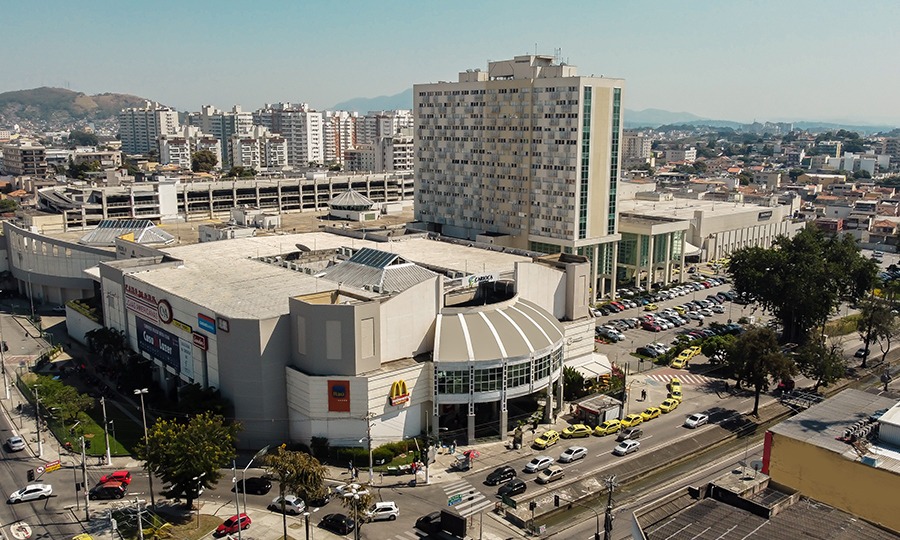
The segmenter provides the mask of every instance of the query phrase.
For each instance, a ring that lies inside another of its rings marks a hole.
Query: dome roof
[[[435,338],[434,362],[498,361],[504,358],[515,358],[526,357],[534,352],[557,345],[563,338],[563,327],[549,312],[531,302],[516,296],[507,301],[483,306],[456,308],[444,308],[438,316]]]
[[[329,206],[335,209],[369,209],[375,203],[373,201],[362,194],[352,189],[351,189],[336,196],[330,201]]]

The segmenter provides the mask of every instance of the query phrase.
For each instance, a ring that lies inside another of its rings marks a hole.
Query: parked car
[[[355,521],[343,514],[335,513],[324,516],[320,522],[320,527],[340,535],[347,535],[355,529]]]
[[[866,350],[863,346],[863,348],[860,348],[855,352],[854,357],[857,358],[862,358],[866,356]]]
[[[588,452],[585,447],[577,446],[571,446],[562,452],[559,459],[559,462],[564,463],[569,463],[586,457]]]
[[[564,476],[564,472],[562,468],[558,466],[554,465],[542,471],[538,476],[536,480],[539,483],[543,484],[547,484],[556,480],[560,479]]]
[[[645,422],[654,419],[660,416],[661,410],[657,407],[649,407],[640,413],[640,415],[644,423]]]
[[[507,465],[508,466],[502,466],[497,468],[489,474],[484,482],[486,485],[493,486],[503,483],[517,476],[516,470],[512,467]]]
[[[527,490],[527,485],[524,481],[518,478],[514,478],[502,486],[498,490],[498,495],[507,497],[523,493]]]
[[[6,447],[9,452],[16,452],[21,451],[25,449],[26,445],[24,438],[20,436],[11,436],[6,441]]]
[[[633,427],[631,428],[627,428],[621,431],[617,437],[617,441],[622,441],[626,440],[635,439],[642,437],[643,433],[642,429],[637,427]]]
[[[7,501],[11,504],[36,500],[46,499],[52,495],[52,486],[48,484],[30,484],[25,487],[11,493]]]
[[[287,494],[284,498],[284,513],[291,515],[299,515],[306,511],[306,505],[304,501],[295,495]],[[279,496],[274,498],[267,508],[272,511],[278,512],[282,512],[282,498]]]
[[[127,485],[119,481],[111,480],[97,485],[89,491],[89,499],[93,500],[102,499],[121,499],[126,495]]]
[[[238,530],[245,530],[249,528],[252,522],[251,518],[245,513],[240,513],[242,514],[232,516],[217,527],[214,533],[215,537],[223,536],[227,534],[234,534],[238,532]]]
[[[571,438],[578,438],[589,437],[593,430],[589,426],[582,424],[574,424],[564,429],[561,434],[561,437],[566,439]]]
[[[116,481],[121,482],[126,485],[130,485],[132,480],[132,476],[130,472],[126,470],[118,470],[109,474],[101,476],[101,477],[98,483],[101,484],[111,481]]]
[[[648,346],[643,346],[637,348],[635,352],[639,355],[651,358],[655,358],[659,356],[659,353],[654,349]]]
[[[611,434],[618,432],[622,428],[620,420],[616,419],[612,419],[603,422],[603,423],[596,427],[593,434],[597,436],[603,436]]]
[[[700,413],[695,413],[688,416],[685,421],[684,426],[690,428],[696,428],[705,424],[708,423],[708,415]]]
[[[615,447],[612,454],[623,456],[638,450],[640,446],[640,442],[635,440],[625,440]]]
[[[437,511],[422,516],[416,520],[414,527],[423,532],[430,535],[439,532],[441,529],[441,512]]]
[[[544,449],[557,443],[559,439],[559,433],[554,430],[548,430],[534,440],[533,445],[536,448],[540,449]]]
[[[396,520],[400,513],[399,508],[395,502],[391,501],[383,501],[381,502],[376,502],[366,510],[365,517],[370,521],[378,521],[387,520],[391,521]]]
[[[243,493],[244,492],[259,495],[265,495],[271,490],[272,486],[271,481],[258,477],[252,477],[245,480],[239,480],[235,485],[235,489],[239,492]]]
[[[554,461],[552,457],[540,455],[535,457],[525,466],[524,471],[531,473],[537,472],[546,468],[552,465]]]
[[[626,428],[635,426],[643,422],[643,419],[640,414],[630,414],[626,416],[621,420],[621,425]]]

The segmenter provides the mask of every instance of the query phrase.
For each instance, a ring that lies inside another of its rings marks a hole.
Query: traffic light
[[[27,472],[27,478],[28,482],[33,482],[35,479],[35,473],[34,469],[29,469]]]
[[[530,501],[529,506],[529,510],[533,511],[536,509],[537,505],[538,504],[534,501]]]
[[[558,495],[554,495],[554,506],[558,508],[560,505],[560,496]]]

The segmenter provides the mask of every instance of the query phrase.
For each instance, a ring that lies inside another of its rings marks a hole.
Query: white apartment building
[[[578,76],[576,66],[555,63],[552,56],[525,55],[488,64],[488,71],[470,70],[459,73],[458,81],[414,85],[416,199],[414,216],[428,229],[449,236],[550,253],[565,252],[586,255],[592,262],[593,293],[606,288],[606,279],[615,280],[617,228],[616,191],[621,163],[620,144],[622,137],[621,109],[624,79]]]
[[[133,108],[123,109],[119,114],[119,136],[122,142],[122,151],[128,154],[147,154],[157,149],[157,141],[160,135],[176,134],[179,129],[178,115],[176,110],[148,101],[143,108]]]
[[[48,170],[48,166],[45,147],[34,141],[24,140],[20,139],[12,143],[2,146],[2,168],[5,173],[16,176],[28,175],[29,176],[42,176],[46,174]]]
[[[414,169],[415,157],[415,147],[411,128],[403,128],[399,133],[393,136],[380,138],[377,144],[375,155],[375,171],[379,172],[410,171]]]
[[[246,168],[252,168],[258,171],[281,170],[287,166],[288,159],[287,154],[287,144],[285,138],[279,135],[272,134],[269,130],[262,126],[254,126],[250,132],[244,135],[233,135],[230,141],[230,154],[232,158],[231,167],[240,166]]]
[[[629,131],[624,132],[623,159],[649,159],[652,154],[652,139],[646,134],[641,132]]]
[[[341,164],[344,160],[344,152],[356,145],[356,132],[358,113],[345,111],[324,111],[322,115],[322,125],[323,157],[326,164],[331,163]]]
[[[218,138],[203,133],[200,128],[191,125],[182,127],[176,135],[162,135],[158,138],[160,163],[164,165],[177,165],[186,169],[192,169],[192,157],[194,153],[203,150],[210,151],[216,156],[217,162],[216,169],[221,169],[223,164],[221,143]]]
[[[395,110],[391,111],[371,111],[357,121],[357,144],[376,144],[381,138],[394,136],[403,130],[413,128],[413,118],[412,111],[408,110]]]
[[[202,131],[219,140],[222,151],[222,158],[221,163],[230,164],[232,160],[229,154],[229,142],[233,135],[243,135],[249,133],[253,125],[253,113],[243,111],[239,105],[234,105],[231,111],[222,111],[211,105],[204,105],[199,113],[194,113],[189,116],[190,125],[199,127]]]
[[[692,163],[696,160],[697,152],[695,146],[682,149],[672,149],[666,150],[666,162],[679,162]]]
[[[349,172],[365,172],[376,171],[376,150],[374,145],[370,144],[362,144],[350,149],[345,152],[344,169]]]

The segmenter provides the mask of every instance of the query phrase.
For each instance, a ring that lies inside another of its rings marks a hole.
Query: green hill
[[[133,95],[109,93],[90,95],[61,88],[41,87],[33,89],[0,93],[0,113],[9,122],[42,120],[46,122],[61,123],[96,122],[116,118],[122,108],[142,106],[147,99]]]

